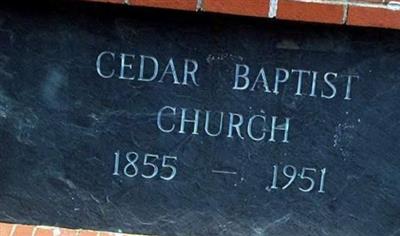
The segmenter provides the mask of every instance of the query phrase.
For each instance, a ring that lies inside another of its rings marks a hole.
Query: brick
[[[10,224],[4,223],[0,223],[0,236],[56,236],[54,235],[61,236],[140,236],[136,235],[119,233],[106,232],[90,230],[76,229],[69,229],[54,227],[43,226],[27,225]],[[15,232],[12,234],[10,233]],[[14,232],[13,230],[14,227]]]
[[[154,7],[159,8],[164,8],[182,10],[188,10],[195,11],[197,6],[197,0],[130,0],[129,2],[131,5],[138,6]]]
[[[11,236],[31,236],[33,231],[33,226],[23,225],[17,225],[15,229],[14,234]]]
[[[81,231],[79,235],[80,236],[96,236],[101,235],[97,233],[99,232],[91,231]]]
[[[35,234],[31,236],[53,236],[53,230],[49,228],[37,228]]]
[[[101,236],[114,236],[114,234],[105,232],[102,232],[98,235]]]
[[[268,16],[269,4],[269,0],[203,0],[202,10],[210,12],[214,12],[231,14],[251,16],[266,17]]]
[[[277,15],[277,19],[291,20],[311,22],[316,22],[338,24],[342,24],[343,22],[345,5],[341,2],[320,3],[304,2],[297,1],[291,0],[279,0],[278,4]]]
[[[66,229],[60,228],[60,235],[58,236],[75,236],[77,235],[75,230],[70,229]]]
[[[0,236],[9,236],[12,231],[14,225],[12,224],[8,224],[0,223]]]
[[[392,10],[381,7],[381,8],[376,7],[372,7],[356,6],[353,5],[349,7],[347,22],[348,25],[366,26],[377,27],[387,28],[400,29],[400,10]]]

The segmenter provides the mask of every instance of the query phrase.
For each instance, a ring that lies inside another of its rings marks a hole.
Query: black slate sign
[[[400,33],[396,31],[282,23],[259,19],[139,9],[102,4],[62,2],[40,6],[1,4],[0,16],[0,221],[164,235],[398,235],[400,226]]]

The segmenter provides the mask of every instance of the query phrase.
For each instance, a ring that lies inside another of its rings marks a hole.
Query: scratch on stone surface
[[[184,137],[176,146],[176,147],[173,148],[173,150],[178,151],[181,147],[186,146],[186,144],[190,142],[193,136],[186,136],[188,137]]]
[[[90,198],[91,196],[92,200],[99,204],[100,204],[100,201],[90,193]]]
[[[285,215],[280,218],[277,219],[271,223],[270,223],[264,228],[267,229],[268,229],[277,225],[282,224],[283,224],[289,221],[291,217],[291,213],[289,213]]]
[[[393,236],[400,235],[400,228],[397,229],[391,234],[388,236]]]
[[[212,170],[212,173],[220,174],[224,174],[237,175],[237,172],[232,171],[218,170]]]
[[[100,121],[99,117],[94,113],[92,113],[88,115],[89,117],[93,119],[97,122]]]
[[[13,221],[17,221],[17,219],[9,215],[3,211],[2,214],[9,219]]]
[[[8,107],[9,102],[6,96],[3,95],[2,91],[0,91],[0,117],[5,119],[6,117],[7,119],[8,115],[10,109]]]
[[[64,177],[58,177],[60,178],[56,178],[66,184],[70,189],[77,189],[76,185],[70,180],[68,179],[62,178]]]
[[[293,50],[299,50],[300,48],[299,44],[293,40],[286,39],[281,41],[276,44],[276,48],[280,49]]]
[[[55,109],[65,109],[65,101],[64,101],[62,89],[68,86],[68,78],[67,74],[61,66],[57,65],[53,65],[50,69],[48,69],[47,75],[44,81],[41,86],[42,91],[41,94],[43,100],[47,105],[49,107]]]
[[[140,146],[141,148],[141,146],[135,137],[135,133],[134,132],[130,132],[130,136],[131,140],[135,146],[139,148]]]
[[[0,54],[0,74],[4,76],[9,78],[13,78],[13,74],[5,70],[6,65],[10,59],[10,57],[6,55],[2,54]],[[0,31],[1,33],[1,29]]]

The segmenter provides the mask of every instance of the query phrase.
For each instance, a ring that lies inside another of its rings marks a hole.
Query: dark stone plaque
[[[400,226],[400,43],[399,31],[291,24],[257,19],[141,9],[99,4],[59,2],[40,6],[1,4],[0,16],[0,221],[166,235],[398,235]]]

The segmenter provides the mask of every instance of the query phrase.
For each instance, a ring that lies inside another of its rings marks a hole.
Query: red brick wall
[[[219,13],[281,19],[288,20],[350,25],[400,29],[400,0],[297,0],[86,0],[88,1],[124,4],[134,6],[141,6],[195,11],[214,12]]]
[[[141,236],[137,235],[118,233],[104,232],[87,230],[77,229],[68,229],[56,227],[38,226],[26,225],[12,224],[0,223],[0,236]]]

